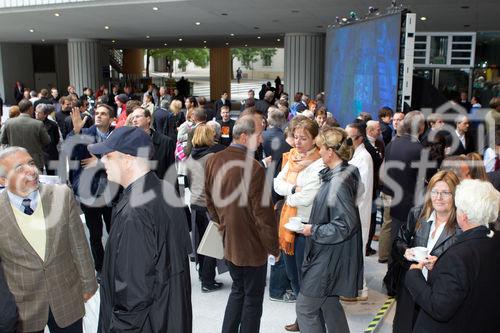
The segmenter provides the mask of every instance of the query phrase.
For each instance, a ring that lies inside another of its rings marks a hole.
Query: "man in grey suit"
[[[51,332],[72,333],[82,333],[82,319],[85,313],[84,303],[98,290],[92,260],[80,218],[80,211],[71,191],[66,185],[40,185],[38,180],[39,172],[33,159],[23,147],[10,147],[0,152],[0,177],[5,181],[6,189],[0,195],[0,258],[7,284],[15,298],[19,313],[19,321],[18,332],[42,332],[47,324]]]
[[[22,99],[18,105],[21,113],[19,117],[11,119],[6,123],[1,135],[0,143],[12,146],[17,146],[25,148],[32,157],[37,167],[41,171],[43,171],[44,165],[44,158],[43,147],[51,142],[51,140],[42,122],[33,118],[34,109],[32,103],[26,99]]]

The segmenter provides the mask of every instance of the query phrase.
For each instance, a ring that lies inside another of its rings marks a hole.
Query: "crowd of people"
[[[184,96],[178,91],[150,84],[145,92],[134,94],[129,86],[84,90],[80,97],[71,85],[64,97],[55,89],[33,92],[16,84],[16,105],[12,106],[0,133],[0,206],[0,332],[43,332],[46,324],[52,332],[83,332],[84,303],[100,290],[99,332],[192,332],[190,260],[195,262],[202,293],[216,292],[223,287],[215,272],[229,271],[232,283],[221,332],[259,333],[268,268],[270,261],[269,299],[295,304],[296,321],[285,326],[286,331],[319,332],[349,332],[349,325],[341,302],[369,301],[365,257],[377,254],[371,243],[378,240],[378,262],[388,267],[383,281],[388,294],[397,298],[393,332],[494,332],[500,325],[495,312],[498,307],[500,265],[493,254],[500,249],[500,237],[497,233],[500,196],[500,97],[492,98],[488,109],[479,107],[477,100],[466,109],[457,101],[455,112],[425,114],[416,110],[403,112],[382,106],[376,119],[364,111],[342,129],[326,105],[324,92],[312,97],[298,91],[290,99],[280,82],[264,84],[257,99],[252,89],[239,106],[232,103],[227,92],[211,104],[203,97]],[[196,249],[213,222],[222,236],[224,260],[198,254]],[[40,175],[57,176],[63,184],[53,185],[40,182]],[[83,213],[90,238],[88,247],[79,213]],[[103,225],[109,234],[105,248],[102,242]],[[376,237],[378,216],[382,216],[380,232]]]

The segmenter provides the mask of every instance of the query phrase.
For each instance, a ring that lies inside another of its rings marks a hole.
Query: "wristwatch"
[[[294,185],[291,190],[291,193],[294,194],[295,194],[296,190],[296,187],[298,186]]]

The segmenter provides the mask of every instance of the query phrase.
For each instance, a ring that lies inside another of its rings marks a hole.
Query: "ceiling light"
[[[104,29],[109,30],[111,28],[109,26],[105,26]]]
[[[33,33],[34,31],[34,29],[29,29],[29,32]]]
[[[45,42],[45,39],[41,39],[42,42]]]
[[[164,46],[167,46],[167,43],[164,43]]]
[[[227,46],[230,44],[227,42],[224,44]]]
[[[279,38],[277,38],[277,42],[280,42],[282,40]]]
[[[157,7],[153,7],[153,9],[152,7],[153,11],[157,11],[160,9]]]
[[[243,45],[246,47],[248,47],[248,44]]]
[[[204,46],[204,49],[208,48],[206,47],[208,46]]]
[[[148,35],[147,34],[146,39],[150,39],[150,36]]]
[[[201,23],[199,22],[195,22],[195,25],[199,26]]]
[[[228,13],[221,13],[222,16],[228,16]]]
[[[257,36],[257,39],[261,39],[261,36]]]
[[[208,42],[205,40],[202,42],[205,44]]]
[[[113,40],[110,42],[114,43],[117,41]]]
[[[60,13],[56,13],[58,12],[54,13],[54,16],[59,17],[60,15]]]
[[[181,42],[184,40],[181,38],[179,38],[178,41]]]
[[[344,22],[347,22],[347,18],[343,17],[345,18],[342,18],[343,23]]]
[[[230,36],[233,37],[236,35],[233,33],[231,33]]]
[[[420,19],[421,21],[425,21],[428,19],[425,17],[421,17]]]

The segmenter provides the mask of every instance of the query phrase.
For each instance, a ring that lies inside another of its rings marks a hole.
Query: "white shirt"
[[[362,229],[363,242],[366,243],[368,235],[371,219],[373,188],[373,160],[362,142],[355,150],[352,158],[349,162],[349,164],[356,166],[360,174],[360,181],[361,183],[358,189],[357,202]]]
[[[484,167],[485,165],[486,172],[491,172],[495,171],[496,158],[496,154],[495,150],[491,148],[487,148],[484,153],[484,159],[483,157],[484,163]]]
[[[427,242],[427,246],[428,254],[430,254],[436,244],[446,225],[446,223],[442,223],[436,230],[436,216],[435,212],[433,212],[427,221],[427,222],[431,223],[431,228],[429,233],[429,237]],[[428,269],[424,267],[422,271],[423,275],[427,281],[428,274]],[[433,234],[434,232],[434,238],[433,236],[432,238]]]
[[[468,148],[466,146],[465,135],[463,134],[461,135],[458,131],[457,129],[456,131],[455,131],[458,137],[464,148]]]

